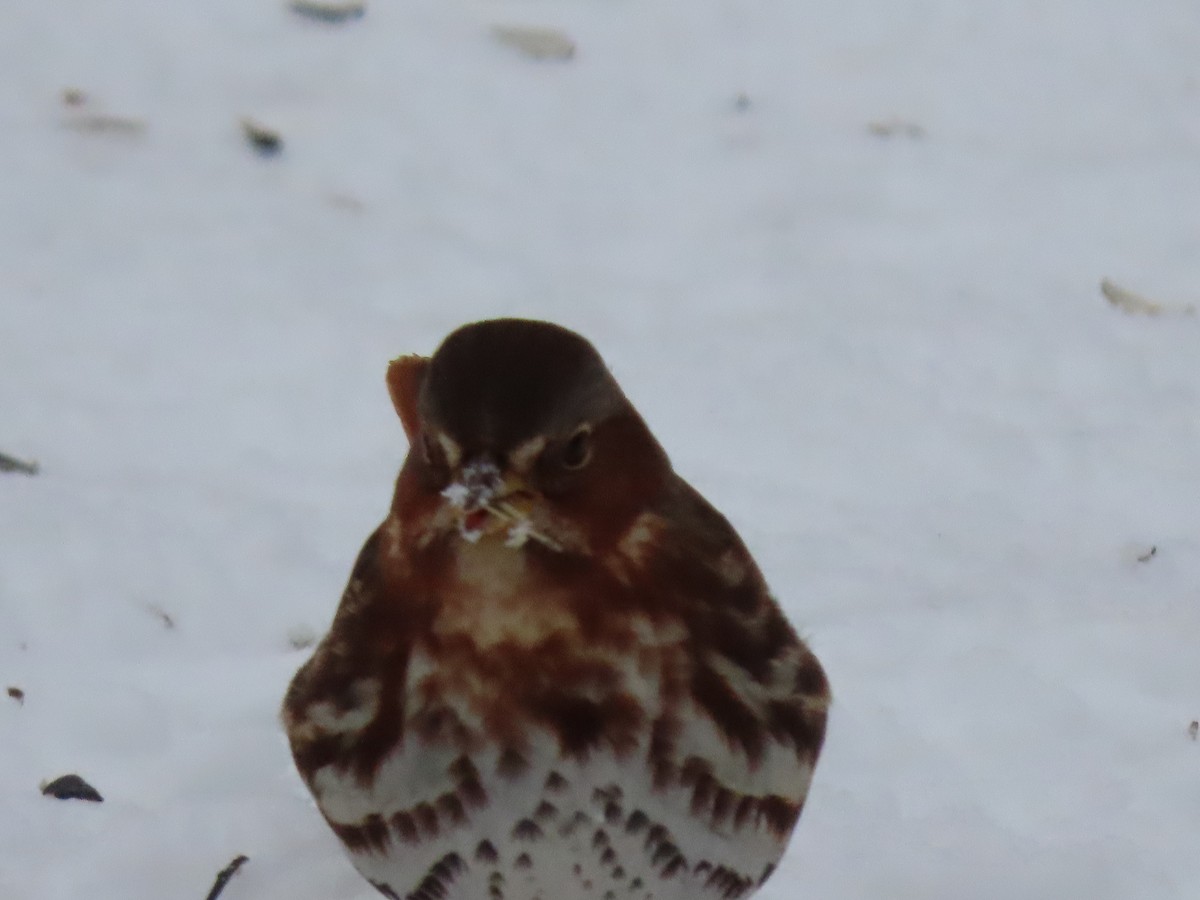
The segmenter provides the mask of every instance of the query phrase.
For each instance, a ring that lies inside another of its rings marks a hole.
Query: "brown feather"
[[[502,319],[465,327],[449,336],[432,358],[402,356],[388,367],[388,390],[414,451],[410,451],[397,479],[389,516],[363,546],[328,635],[290,684],[283,715],[296,764],[360,869],[387,895],[457,897],[475,877],[469,863],[507,857],[536,880],[542,843],[569,839],[576,822],[602,821],[629,844],[603,846],[604,879],[618,871],[626,890],[648,879],[667,898],[684,897],[665,886],[694,882],[698,899],[749,893],[773,867],[799,814],[824,736],[830,689],[821,666],[784,617],[747,549],[726,519],[671,470],[667,456],[586,340],[556,326]],[[456,477],[455,462],[420,449],[422,439],[438,434],[503,466],[519,445],[544,449],[521,476],[533,498],[530,517],[555,540],[509,547],[499,535],[467,542],[442,491]],[[367,800],[396,761],[411,758],[414,770],[445,775],[422,796],[419,783],[385,785],[384,794],[417,798],[404,806],[370,807],[352,823],[332,814]],[[476,812],[528,782],[528,801],[502,830],[475,832]],[[566,468],[557,448],[580,423],[588,424],[589,463]],[[629,774],[626,785],[585,782],[597,760]],[[589,811],[570,804],[580,778],[597,798]],[[592,861],[574,861],[580,898],[601,873],[583,874]],[[409,866],[406,855],[427,845],[443,855]],[[727,845],[729,850],[709,860],[706,848]],[[335,807],[325,782],[341,785]]]

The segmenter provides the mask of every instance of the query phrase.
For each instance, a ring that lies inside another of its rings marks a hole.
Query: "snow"
[[[376,3],[351,23],[314,23],[275,3],[75,2],[7,7],[0,33],[0,451],[42,464],[41,474],[0,473],[0,685],[24,689],[23,706],[0,693],[0,899],[200,897],[235,854],[250,856],[222,900],[373,897],[344,859],[293,773],[275,714],[285,683],[308,651],[291,646],[325,629],[358,546],[383,515],[405,443],[382,380],[389,358],[429,350],[462,321],[503,314],[548,318],[582,331],[599,347],[684,474],[733,519],[831,674],[837,700],[825,753],[791,851],[761,897],[1190,900],[1200,896],[1200,747],[1187,728],[1200,714],[1200,317],[1123,315],[1099,294],[1103,277],[1176,310],[1200,298],[1199,13],[1193,2],[865,0],[754,4],[709,0]],[[571,61],[534,61],[494,39],[494,25],[560,29],[578,48]],[[102,805],[42,798],[40,781],[78,771],[106,797]],[[242,116],[281,133],[283,152],[265,159],[244,143]],[[136,119],[142,129],[80,129],[78,116],[99,113]],[[66,88],[89,96],[82,110],[63,107]]]

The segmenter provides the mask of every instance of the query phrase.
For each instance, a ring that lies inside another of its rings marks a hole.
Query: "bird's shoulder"
[[[314,770],[333,758],[343,758],[349,742],[363,743],[401,726],[392,716],[379,714],[387,707],[386,699],[399,694],[411,649],[411,634],[417,623],[404,620],[420,615],[420,607],[388,601],[396,586],[387,569],[386,521],[367,539],[359,553],[329,631],[291,680],[282,705],[282,721],[302,773]]]
[[[694,488],[679,478],[656,507],[665,524],[659,563],[667,575],[657,580],[675,592],[680,617],[687,625],[691,662],[690,689],[693,700],[721,725],[727,739],[743,748],[749,758],[759,758],[770,741],[783,742],[811,765],[820,751],[830,693],[825,671],[815,655],[792,627],[746,546],[728,520]]]

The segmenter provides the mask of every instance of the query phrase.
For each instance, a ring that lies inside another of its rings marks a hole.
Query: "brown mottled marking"
[[[657,866],[665,861],[674,859],[679,854],[679,850],[677,846],[669,841],[664,841],[657,846],[652,855],[651,860],[652,865]]]
[[[471,759],[467,756],[463,755],[454,760],[447,769],[447,773],[456,781],[461,782],[472,780],[478,781],[480,773]]]
[[[767,705],[767,714],[773,736],[781,742],[787,743],[794,747],[799,757],[810,764],[815,763],[816,753],[820,745],[825,726],[826,714],[825,709],[813,709],[806,702],[806,698],[791,698],[787,700],[773,701]]]
[[[766,744],[766,729],[758,717],[722,676],[708,666],[701,665],[696,668],[691,684],[692,694],[697,703],[709,716],[721,732],[735,745],[742,749],[751,768],[756,768],[761,762]]]
[[[713,827],[720,827],[729,816],[733,809],[735,794],[725,786],[720,786],[717,790],[712,804],[711,823]]]
[[[484,840],[479,843],[474,852],[474,857],[478,862],[486,864],[492,864],[498,862],[498,852],[490,840]]]
[[[480,808],[488,805],[488,795],[482,784],[479,771],[469,757],[461,756],[449,767],[448,772],[458,784],[458,792],[467,807]]]
[[[452,852],[442,857],[430,870],[431,874],[443,880],[450,880],[466,871],[468,865],[459,854]]]
[[[739,801],[734,813],[733,821],[735,829],[743,827],[751,818],[757,809],[758,803],[757,798],[748,795],[742,797]]]
[[[474,808],[479,808],[487,806],[489,799],[486,791],[483,787],[481,782],[477,781],[468,781],[460,784],[458,789],[465,805]]]
[[[542,823],[553,819],[558,815],[558,808],[548,801],[543,800],[539,804],[534,813],[534,818]]]
[[[535,719],[544,722],[556,735],[563,753],[566,757],[585,760],[591,752],[601,746],[609,746],[620,754],[628,752],[636,746],[638,733],[644,713],[638,700],[629,694],[614,694],[598,700],[580,696],[568,690],[552,689],[526,699],[529,711]],[[616,680],[615,669],[609,678]]]
[[[558,793],[564,791],[569,785],[565,777],[556,771],[551,771],[547,777],[545,784],[545,789],[551,792]]]
[[[404,811],[400,811],[393,815],[390,823],[393,830],[403,843],[414,844],[419,841],[419,835],[415,819],[411,813]]]
[[[515,780],[525,773],[529,767],[529,761],[514,748],[509,747],[502,752],[497,763],[497,773],[506,779]]]
[[[467,863],[456,853],[450,852],[435,862],[420,880],[413,892],[407,895],[406,900],[441,900],[447,896],[450,884],[467,869]]]
[[[800,813],[800,807],[796,804],[790,802],[781,797],[772,795],[760,799],[758,813],[759,819],[766,824],[769,829],[781,838],[785,837],[793,828]]]
[[[711,776],[712,770],[712,763],[693,755],[686,759],[680,769],[679,778],[680,785],[686,787],[694,785],[700,777]]]
[[[447,793],[439,797],[436,806],[437,813],[453,826],[461,825],[468,820],[463,802],[456,794]]]
[[[713,887],[720,891],[723,897],[729,900],[739,897],[749,888],[752,882],[749,878],[735,871],[724,866],[720,866],[713,870],[706,882],[706,887]]]
[[[610,801],[620,801],[624,795],[622,788],[617,783],[612,783],[602,788],[597,788],[593,793],[593,802]]]
[[[649,851],[666,841],[670,841],[670,835],[667,829],[661,824],[655,824],[648,829],[644,844],[644,848]]]
[[[371,814],[359,825],[330,822],[331,826],[347,848],[356,853],[385,853],[391,843],[391,837],[386,824],[382,817],[376,814]]]
[[[430,803],[422,803],[413,808],[413,815],[420,830],[426,838],[438,837],[440,830],[437,812]]]
[[[522,853],[514,860],[514,867],[519,870],[528,869],[532,867],[532,859],[528,853]]]
[[[711,775],[705,773],[698,778],[694,786],[690,807],[692,813],[698,817],[702,816],[709,808],[717,788],[717,783]]]
[[[660,873],[660,877],[667,879],[673,878],[687,867],[686,859],[682,855],[678,853],[669,860]]]
[[[540,839],[545,835],[542,829],[536,822],[528,818],[519,821],[512,829],[511,835],[514,840],[523,841],[535,841]]]
[[[802,656],[802,662],[796,672],[794,685],[796,692],[807,697],[823,699],[827,707],[830,697],[830,686],[824,670],[814,654],[805,650]]]
[[[376,852],[385,852],[391,841],[391,838],[387,824],[380,814],[371,814],[363,821],[363,828],[366,833],[369,846]]]
[[[653,724],[647,753],[647,757],[652,769],[652,783],[655,790],[665,790],[674,780],[677,773],[673,760],[675,747],[682,729],[681,723],[671,715],[662,715]]]
[[[438,743],[444,740],[451,734],[460,735],[464,734],[465,730],[458,716],[450,710],[443,707],[437,707],[425,711],[416,717],[413,723],[414,729],[420,737],[428,743]]]
[[[649,820],[645,813],[640,810],[635,810],[629,817],[625,826],[625,832],[632,834],[636,834],[643,829],[649,824]]]

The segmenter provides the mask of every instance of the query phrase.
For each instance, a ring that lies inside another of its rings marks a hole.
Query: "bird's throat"
[[[502,535],[487,534],[475,542],[453,541],[453,576],[441,598],[432,630],[443,635],[461,634],[481,648],[507,642],[527,646],[536,644],[556,633],[577,633],[580,624],[569,608],[548,584],[527,552],[507,545]]]

